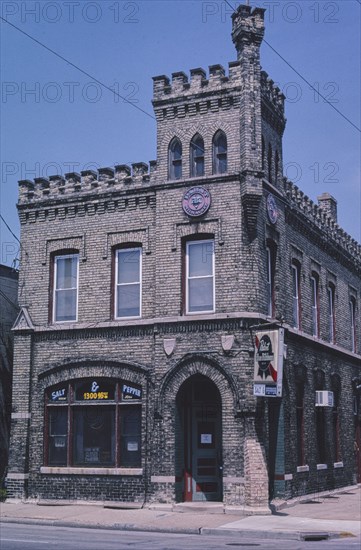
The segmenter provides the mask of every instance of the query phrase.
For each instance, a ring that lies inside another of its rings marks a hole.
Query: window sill
[[[328,469],[328,465],[326,464],[317,464],[317,470],[326,470]]]
[[[116,476],[139,476],[143,475],[143,468],[99,468],[93,467],[89,468],[75,467],[40,467],[40,474],[65,475],[105,475]]]
[[[343,462],[337,462],[333,464],[333,466],[335,469],[339,468],[343,468],[344,466]]]
[[[309,466],[307,465],[300,465],[302,466],[297,466],[297,473],[308,472],[309,472]]]

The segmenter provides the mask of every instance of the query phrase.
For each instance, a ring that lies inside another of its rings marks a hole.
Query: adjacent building
[[[282,174],[282,140],[285,127],[284,96],[260,66],[260,47],[264,32],[264,9],[240,6],[232,17],[232,38],[238,55],[226,71],[221,65],[192,69],[189,77],[182,72],[154,78],[153,106],[157,122],[157,161],[82,172],[20,182],[19,211],[22,244],[20,314],[15,324],[14,391],[10,461],[7,484],[10,497],[154,503],[212,500],[266,514],[270,498],[284,498],[351,485],[361,481],[361,363],[360,300],[361,246],[338,226],[336,200],[325,192],[316,204]]]
[[[14,269],[6,265],[0,264],[0,483],[4,482],[4,478],[8,458],[10,431],[11,403],[12,379],[13,345],[13,341],[11,329],[18,313],[17,297],[18,293],[18,272]]]

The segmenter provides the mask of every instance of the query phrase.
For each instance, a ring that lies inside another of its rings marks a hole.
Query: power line
[[[0,19],[5,22],[18,31],[43,48],[50,52],[54,55],[67,63],[83,74],[90,78],[104,88],[110,91],[115,95],[122,99],[133,107],[149,117],[154,120],[157,119],[152,115],[123,96],[86,71],[82,69],[77,65],[58,53],[35,38],[4,18],[0,16]]]
[[[286,60],[269,42],[264,39],[263,38],[263,42],[285,63],[314,91],[328,104],[341,116],[359,132],[361,132],[361,129],[355,124],[345,115],[338,109],[303,76],[298,70],[293,67],[291,63]],[[230,4],[228,0],[224,0],[228,5],[234,12],[236,11],[232,5]],[[361,0],[357,0],[361,4]]]
[[[21,247],[21,245],[20,240],[18,238],[7,223],[1,214],[0,213],[0,217],[3,222],[9,231],[16,240],[17,240]]]

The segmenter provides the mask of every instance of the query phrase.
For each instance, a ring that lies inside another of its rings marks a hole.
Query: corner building
[[[284,97],[261,67],[259,53],[264,31],[264,10],[241,5],[232,17],[232,36],[238,59],[229,64],[228,74],[221,65],[190,70],[190,79],[182,72],[155,77],[153,103],[157,124],[157,161],[101,169],[19,182],[22,255],[20,282],[21,312],[15,324],[14,395],[8,489],[10,497],[177,504],[186,501],[215,501],[266,514],[270,498],[284,498],[351,485],[361,480],[360,453],[361,444],[360,293],[361,247],[337,225],[336,201],[325,192],[316,205],[282,174],[282,138],[285,126]],[[258,330],[284,332],[282,396],[254,394],[255,335]]]

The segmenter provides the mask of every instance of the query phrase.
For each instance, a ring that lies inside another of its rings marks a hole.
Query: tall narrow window
[[[116,287],[115,298],[115,318],[136,317],[141,317],[141,288],[142,266],[142,250],[139,246],[138,248],[120,249],[116,250],[116,263],[115,268],[116,272],[115,283]]]
[[[304,382],[297,382],[296,387],[296,412],[297,434],[297,465],[301,466],[305,464],[305,459],[304,436]]]
[[[327,290],[328,294],[328,303],[329,335],[329,341],[332,343],[336,342],[335,341],[335,288],[334,286],[331,282],[328,286]]]
[[[292,267],[292,279],[293,301],[293,324],[294,328],[301,329],[301,312],[300,289],[300,268],[299,264],[293,263],[291,267]]]
[[[169,146],[169,179],[180,179],[182,176],[182,144],[178,138],[173,138]]]
[[[276,149],[275,158],[275,182],[276,184],[278,180],[279,164],[279,155],[277,150]]]
[[[69,254],[67,255],[54,256],[54,273],[53,296],[53,320],[56,322],[68,322],[77,320],[78,285],[78,276],[79,254]]]
[[[196,134],[191,141],[190,148],[190,172],[192,177],[203,176],[204,174],[204,142],[202,138],[199,134]]]
[[[312,332],[313,336],[318,337],[319,335],[319,280],[317,274],[313,274],[311,277],[311,292],[312,314]]]
[[[266,169],[265,168],[265,143],[263,135],[262,138],[262,143],[261,141],[262,149],[262,170]]]
[[[219,130],[215,135],[213,139],[213,174],[222,174],[227,172],[227,139],[225,133]]]
[[[267,263],[266,267],[267,285],[267,312],[268,316],[273,317],[274,315],[274,289],[275,267],[275,248],[267,245],[266,252],[266,259]]]
[[[351,297],[349,304],[350,310],[350,326],[351,344],[351,348],[352,352],[356,353],[356,301],[354,297]]]
[[[272,175],[272,148],[270,144],[269,143],[268,152],[268,180],[271,184],[273,180]]]
[[[188,242],[186,246],[186,313],[192,313],[213,312],[215,299],[214,270],[214,240],[205,240],[201,241]]]

